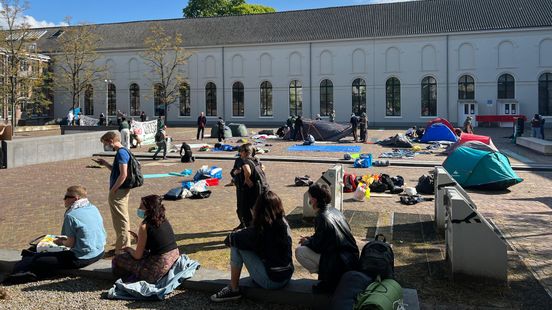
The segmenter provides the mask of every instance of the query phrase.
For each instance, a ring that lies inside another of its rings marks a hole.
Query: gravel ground
[[[84,278],[60,278],[19,285],[4,287],[9,298],[4,300],[0,298],[0,309],[46,309],[50,310],[57,309],[150,309],[270,309],[301,309],[301,308],[284,305],[268,304],[257,303],[247,299],[220,304],[212,303],[209,299],[209,294],[202,292],[176,289],[166,300],[159,302],[143,302],[107,300],[103,297],[112,284],[111,282]]]

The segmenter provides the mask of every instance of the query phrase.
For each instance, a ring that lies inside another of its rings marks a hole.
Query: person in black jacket
[[[295,121],[294,126],[294,131],[293,138],[294,142],[297,138],[301,140],[305,139],[304,138],[303,133],[303,123],[301,115],[299,115]]]
[[[313,292],[330,292],[334,290],[343,274],[348,271],[355,269],[358,263],[359,255],[359,250],[346,219],[341,212],[329,205],[331,201],[331,195],[327,186],[315,183],[309,187],[309,205],[316,211],[315,224],[315,233],[310,237],[303,237],[299,240],[300,245],[295,251],[296,260],[311,273],[318,273],[320,282],[313,287]]]
[[[292,259],[292,244],[290,228],[285,219],[285,212],[280,198],[273,191],[265,191],[258,199],[254,209],[253,226],[233,232],[225,239],[225,244],[231,247],[230,263],[231,267],[231,284],[212,296],[211,300],[217,302],[239,299],[241,295],[239,288],[239,280],[244,263],[251,277],[256,284],[265,289],[279,289],[285,286],[290,280],[294,270]]]

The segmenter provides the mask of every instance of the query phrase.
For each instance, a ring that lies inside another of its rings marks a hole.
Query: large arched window
[[[114,84],[113,83],[109,83],[108,86],[108,114],[111,115],[116,115],[117,108],[116,103],[116,88]]]
[[[235,82],[232,87],[232,110],[233,116],[237,116],[239,117],[244,116],[244,87],[242,83],[240,82]]]
[[[400,96],[401,90],[400,82],[397,78],[393,77],[386,80],[386,116],[401,116],[401,100]]]
[[[208,83],[207,83],[205,87],[206,103],[206,116],[217,116],[217,101],[216,90],[216,86],[214,83],[210,82]]]
[[[513,76],[509,74],[504,74],[499,77],[498,82],[497,88],[498,90],[498,94],[497,98],[500,99],[515,99],[515,80]]]
[[[353,81],[352,86],[352,113],[357,114],[355,115],[360,115],[366,111],[366,82],[362,79],[358,78]]]
[[[84,96],[84,110],[85,108],[84,114],[87,115],[93,115],[94,113],[93,93],[93,86],[89,84],[87,84],[85,89]]]
[[[538,89],[539,97],[539,114],[546,116],[552,116],[552,73],[545,73],[540,76],[539,81],[539,91]]]
[[[421,106],[421,116],[437,116],[437,83],[435,78],[428,76],[423,79],[421,85],[421,99],[422,97]]]
[[[159,83],[158,83],[154,85],[154,110],[155,116],[164,116],[165,114],[165,103],[163,102],[164,98],[163,90],[164,92],[163,86]]]
[[[461,100],[473,100],[475,97],[475,86],[473,77],[469,75],[465,75],[461,76],[458,82],[458,99]]]
[[[179,115],[182,116],[190,116],[191,114],[190,93],[190,88],[188,84],[183,82],[180,86],[179,91],[179,105],[180,103],[179,111]]]
[[[139,116],[141,112],[140,109],[140,89],[138,85],[139,84],[134,83],[129,86],[129,95],[130,103],[131,115],[135,116]]]
[[[296,80],[292,80],[289,86],[289,97],[290,115],[294,115],[298,116],[302,114],[302,85],[301,81]]]
[[[333,84],[331,80],[327,79],[324,79],[320,84],[320,115],[323,116],[329,116],[331,113],[333,109]]]
[[[269,81],[265,81],[261,83],[260,88],[260,116],[267,117],[269,117],[273,115],[272,103],[272,86],[270,82]]]

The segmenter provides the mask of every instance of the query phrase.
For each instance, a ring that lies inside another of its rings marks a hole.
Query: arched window
[[[497,88],[498,90],[498,94],[497,98],[500,99],[515,99],[515,80],[513,76],[509,74],[504,74],[499,77],[498,82]]]
[[[421,96],[422,100],[421,105],[421,116],[437,116],[437,83],[435,78],[428,76],[423,79],[421,85]]]
[[[205,86],[206,102],[206,116],[217,116],[217,105],[216,86],[214,83],[210,82]]]
[[[244,116],[244,87],[242,83],[240,82],[235,82],[232,87],[232,115],[240,117],[240,116]]]
[[[182,116],[189,116],[191,115],[190,94],[190,88],[188,84],[183,82],[180,86],[179,91],[179,104],[180,102],[179,115]]]
[[[134,83],[130,85],[129,90],[130,103],[131,115],[135,116],[139,116],[141,112],[140,109],[140,90],[139,86],[135,83]]]
[[[364,80],[359,78],[353,81],[352,88],[352,113],[357,114],[355,115],[360,115],[364,112],[366,112],[366,84]]]
[[[93,115],[94,113],[93,93],[93,86],[89,84],[87,84],[85,89],[84,96],[84,107],[85,109],[84,114],[87,115]]]
[[[269,81],[265,81],[261,83],[260,88],[260,115],[266,117],[268,117],[273,115],[272,104],[272,86],[270,82]]]
[[[539,81],[539,114],[546,116],[552,116],[552,73],[545,73],[540,76]]]
[[[401,100],[400,95],[401,91],[400,87],[400,82],[397,78],[393,77],[386,80],[386,116],[401,116]]]
[[[294,115],[298,116],[302,114],[302,85],[301,81],[296,80],[292,80],[289,86],[289,97],[290,115]]]
[[[116,115],[117,108],[116,103],[116,88],[114,84],[110,83],[108,85],[108,114],[111,115]]]
[[[163,86],[159,83],[158,83],[154,85],[154,110],[155,116],[164,116],[165,114],[165,105],[163,101],[164,100],[164,96],[163,91],[164,91]]]
[[[329,116],[331,113],[333,109],[333,84],[331,80],[327,79],[324,79],[320,84],[320,115],[323,116]]]
[[[458,99],[461,100],[472,100],[475,98],[474,87],[475,89],[474,78],[469,75],[464,75],[462,76],[461,76],[458,82]]]

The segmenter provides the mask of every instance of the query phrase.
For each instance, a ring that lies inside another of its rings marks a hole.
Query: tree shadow
[[[104,289],[107,290],[113,286],[113,282],[94,280],[93,283],[82,284],[86,279],[77,277],[73,277],[59,282],[53,282],[42,284],[35,285],[31,287],[27,287],[20,289],[25,292],[46,291],[57,291],[70,293],[89,292],[93,292]],[[68,277],[60,275],[58,276],[54,276],[41,279],[41,280],[53,280],[60,279]]]
[[[532,198],[512,198],[508,200],[517,201],[536,201],[541,203],[552,209],[552,197],[534,197],[536,198],[530,197]]]

